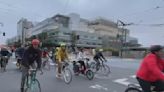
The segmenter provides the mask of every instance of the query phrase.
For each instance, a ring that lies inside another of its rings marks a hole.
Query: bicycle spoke
[[[66,84],[69,84],[72,80],[72,74],[70,69],[66,68],[63,70],[63,77]]]

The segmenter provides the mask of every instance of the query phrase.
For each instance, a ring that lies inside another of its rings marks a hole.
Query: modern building
[[[120,31],[116,23],[113,22],[106,19],[100,18],[98,19],[96,19],[90,22],[88,26],[93,29],[94,29],[95,33],[102,35],[107,35],[111,37],[117,37],[117,35],[122,35],[121,29]]]
[[[73,13],[67,16],[58,14],[52,17],[48,18],[37,24],[33,27],[29,29],[27,34],[28,36],[28,38],[34,35],[37,35],[44,32],[48,34],[48,39],[45,41],[50,43],[57,44],[60,42],[65,42],[69,45],[73,45],[75,44],[75,40],[74,42],[71,37],[74,33],[77,37],[78,35],[80,39],[76,40],[76,44],[77,46],[88,47],[95,47],[112,48],[121,49],[121,48],[126,41],[128,41],[129,36],[130,32],[129,30],[120,28],[118,26],[115,22],[102,18],[94,19],[96,20],[91,21],[81,18],[80,19],[80,15]],[[134,42],[134,39],[133,41],[129,41],[129,43]]]
[[[43,31],[46,32],[47,30],[51,30],[56,29],[56,28],[61,26],[62,27],[68,27],[69,25],[69,17],[63,15],[57,14],[59,15],[56,15],[50,18],[48,18],[37,24],[33,27],[34,28],[29,29],[30,33],[28,33],[32,35],[29,35],[29,37],[33,35],[37,35],[43,32]]]
[[[20,19],[17,23],[17,35],[21,41],[22,44],[25,44],[25,40],[28,36],[28,29],[33,27],[33,26],[32,22],[31,22],[24,18]]]
[[[76,47],[80,47],[93,48],[101,47],[102,45],[101,37],[96,34],[82,31],[73,31],[67,28],[61,27],[58,28],[55,28],[57,29],[47,31],[48,35],[48,39],[45,40],[45,44],[47,41],[47,43],[51,43],[57,46],[62,42],[66,43],[68,46],[72,46],[74,43]],[[76,38],[78,35],[78,39],[74,38],[76,39],[72,38],[75,36]]]
[[[69,24],[69,28],[72,30],[81,31],[93,32],[94,30],[95,29],[89,28],[88,24],[91,22],[89,20],[81,18],[79,14],[73,13],[72,13],[68,15],[70,18]]]

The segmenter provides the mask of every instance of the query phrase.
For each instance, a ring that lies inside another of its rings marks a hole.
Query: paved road
[[[112,73],[108,76],[104,77],[105,76],[100,76],[96,75],[96,77],[94,80],[90,81],[84,76],[74,76],[73,79],[72,83],[69,85],[66,84],[61,80],[55,78],[55,70],[53,66],[51,67],[51,71],[47,71],[45,70],[43,75],[39,75],[37,76],[41,84],[42,92],[124,92],[124,91],[129,83],[136,83],[136,80],[133,78],[136,70],[138,68],[140,60],[127,59],[123,59],[113,58],[115,59],[110,59],[108,63],[111,68]],[[19,91],[20,87],[20,82],[21,74],[16,68],[14,62],[16,61],[13,59],[11,59],[9,64],[7,67],[7,72],[3,73],[0,73],[0,92],[21,92]]]

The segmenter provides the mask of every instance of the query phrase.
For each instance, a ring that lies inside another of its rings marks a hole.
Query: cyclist
[[[78,62],[80,63],[81,67],[80,69],[83,70],[82,72],[83,74],[86,69],[85,62],[84,64],[85,54],[82,48],[79,50],[79,52],[77,56]]]
[[[57,73],[58,72],[56,76],[58,78],[62,77],[61,76],[61,72],[62,62],[63,62],[67,59],[69,62],[68,55],[68,54],[66,50],[66,44],[65,43],[61,43],[59,49],[58,47],[58,51],[56,53],[57,66],[58,64],[57,68],[58,67],[57,71],[58,69]]]
[[[1,47],[0,56],[2,57],[6,57],[4,56],[8,57],[4,59],[7,59],[6,62],[7,60],[6,64],[8,64],[9,56],[10,58],[10,52],[6,49],[8,48],[3,47],[2,49]],[[2,62],[3,59],[1,58],[0,62],[1,61],[0,65],[1,63],[1,69],[3,67]]]
[[[97,62],[95,63],[100,64],[101,60],[102,62],[107,61],[103,55],[103,53],[102,55],[103,49],[99,49],[94,56],[94,58],[93,59]]]
[[[163,47],[159,45],[153,45],[155,46],[151,46],[150,49],[150,53],[144,58],[138,71],[137,72],[136,77],[137,75],[137,79],[140,85],[144,92],[152,92],[151,89],[151,87],[152,85],[159,90],[164,91],[164,72],[163,74],[164,66],[164,60],[162,60],[163,51],[162,53]]]
[[[54,62],[57,63],[57,53],[59,49],[59,47],[56,47],[54,53]]]
[[[42,63],[44,64],[49,61],[47,60],[49,59],[48,56],[48,51],[45,47],[42,53]]]
[[[21,88],[21,92],[25,91],[24,90],[24,87],[25,79],[28,73],[28,71],[32,66],[32,68],[36,68],[35,64],[35,60],[37,64],[37,69],[40,70],[41,68],[41,50],[39,49],[39,45],[40,41],[37,39],[33,39],[32,41],[32,45],[25,50],[24,54],[22,60],[23,58],[22,63],[22,73]]]
[[[25,49],[23,45],[17,49],[17,61],[16,65],[20,67],[22,59]]]

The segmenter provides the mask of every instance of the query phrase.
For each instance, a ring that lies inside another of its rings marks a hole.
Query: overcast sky
[[[0,31],[5,31],[6,33],[6,37],[2,37],[2,33],[0,36],[0,43],[4,43],[6,39],[15,36],[17,33],[17,21],[23,17],[29,19],[27,20],[36,21],[40,21],[44,19],[52,16],[58,13],[62,14],[77,13],[83,18],[89,19],[93,19],[97,17],[104,17],[111,20],[116,22],[118,19],[123,21],[127,23],[130,23],[145,24],[145,25],[127,26],[126,28],[130,29],[131,34],[130,35],[139,39],[139,43],[144,44],[142,45],[147,46],[155,44],[159,44],[164,45],[164,26],[156,27],[146,25],[148,24],[159,24],[164,23],[164,0],[0,0],[0,22],[4,23],[4,27],[0,27]]]

